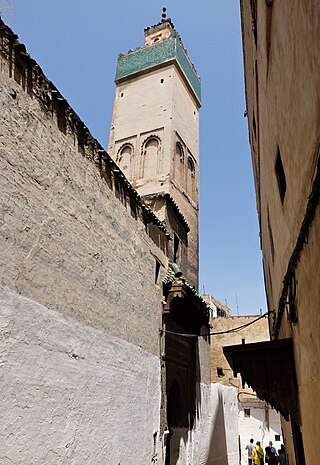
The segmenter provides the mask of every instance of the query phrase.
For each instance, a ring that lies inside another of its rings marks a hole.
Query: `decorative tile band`
[[[149,47],[145,47],[130,51],[126,54],[119,54],[118,59],[116,73],[116,81],[140,71],[149,69],[153,67],[171,60],[176,60],[199,101],[201,103],[201,82],[186,53],[184,50],[178,37],[172,36],[169,39],[153,45]]]

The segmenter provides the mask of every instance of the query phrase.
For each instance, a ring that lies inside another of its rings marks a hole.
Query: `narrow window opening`
[[[193,198],[195,193],[195,165],[193,160],[190,155],[187,161],[187,194],[191,197]]]
[[[154,36],[153,43],[159,42],[157,41],[160,41],[161,37],[161,34],[159,35],[155,37]]]
[[[179,258],[179,242],[180,242],[178,237],[175,233],[174,235],[174,255],[173,259],[174,263],[177,263]]]
[[[251,5],[252,24],[252,25],[253,35],[254,33],[255,44],[257,47],[257,0],[252,0],[250,1]]]
[[[121,92],[120,96],[121,98],[125,95],[123,94],[125,93]]]
[[[253,129],[255,140],[256,138],[256,122],[254,114],[253,116]]]
[[[217,367],[217,376],[220,378],[224,377],[224,375],[225,375],[222,367]]]
[[[158,260],[156,258],[155,265],[155,284],[158,284],[159,282],[160,268],[160,264]]]
[[[281,440],[281,439],[280,435],[276,434],[275,437],[275,442],[280,442]]]
[[[273,10],[272,7],[273,1],[271,0],[266,0],[267,9],[266,10],[266,42],[265,40],[266,46],[267,66],[267,71],[268,73],[269,60],[271,45],[271,39],[272,19],[272,14]]]
[[[244,417],[246,418],[250,418],[251,415],[250,408],[244,408]]]
[[[180,143],[178,142],[176,145],[176,154],[179,159],[180,163],[184,164],[184,154],[183,149]]]
[[[226,313],[223,309],[217,308],[217,316],[222,317],[226,317]]]
[[[159,81],[162,83],[164,83],[164,79],[163,78]]]
[[[281,201],[283,203],[285,195],[286,189],[286,181],[285,174],[283,166],[280,151],[278,146],[277,158],[276,159],[275,168],[278,184]]]
[[[267,207],[267,218],[268,226],[269,238],[271,251],[272,257],[273,262],[274,262],[274,258],[275,252],[273,236],[270,222],[269,211],[269,207]]]

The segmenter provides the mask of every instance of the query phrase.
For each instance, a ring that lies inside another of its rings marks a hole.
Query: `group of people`
[[[277,452],[271,440],[268,445],[265,449],[265,454],[262,448],[259,440],[254,447],[254,440],[250,438],[250,443],[245,447],[248,452],[248,465],[262,465],[265,463],[269,465],[287,465],[285,449],[283,444],[281,444],[281,448]]]

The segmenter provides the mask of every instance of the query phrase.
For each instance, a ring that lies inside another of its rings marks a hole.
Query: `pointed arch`
[[[159,168],[161,148],[161,139],[155,135],[151,135],[145,139],[142,145],[142,151],[140,173],[140,178],[151,178],[159,173]]]
[[[117,154],[116,161],[117,164],[129,180],[132,176],[132,174],[134,151],[134,146],[130,143],[124,143],[119,149]]]
[[[190,155],[188,156],[187,165],[187,193],[190,197],[194,199],[195,195],[196,183],[196,165],[194,160],[192,156]]]
[[[181,427],[186,426],[186,417],[187,419],[186,410],[186,398],[182,383],[179,377],[176,375],[172,381],[168,395],[167,412],[168,417],[167,419],[169,427]]]
[[[184,159],[185,157],[183,145],[178,141],[176,144],[175,149],[174,164],[175,180],[182,186],[184,186],[184,164],[185,160]]]

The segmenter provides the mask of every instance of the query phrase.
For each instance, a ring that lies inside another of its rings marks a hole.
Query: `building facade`
[[[246,450],[246,446],[252,437],[255,443],[260,440],[263,449],[272,441],[276,449],[279,450],[282,442],[282,433],[280,421],[280,415],[263,400],[259,399],[253,389],[243,383],[240,375],[235,376],[223,352],[223,347],[231,345],[244,344],[269,340],[268,318],[264,317],[259,318],[259,315],[245,316],[230,316],[229,317],[223,316],[219,316],[210,320],[212,337],[211,344],[211,379],[213,383],[217,383],[234,388],[237,394],[237,412],[235,420],[238,424],[239,463],[242,465],[247,465],[248,461],[248,455]],[[235,331],[235,328],[242,328],[243,329]]]
[[[200,79],[184,48],[182,41],[170,20],[164,20],[159,23],[145,29],[145,43],[143,47],[119,55],[115,79],[116,87],[108,150],[111,157],[115,160],[126,176],[145,201],[161,220],[165,222],[173,238],[168,255],[173,262],[178,264],[191,284],[198,288],[198,190],[199,168],[199,111],[201,103],[201,86]]]
[[[198,276],[198,112],[200,105],[200,81],[171,22],[164,17],[161,22],[145,31],[145,46],[118,58],[116,92],[108,154],[90,132],[10,29],[1,21],[1,143],[0,147],[1,217],[0,232],[1,334],[1,413],[5,437],[0,446],[0,454],[8,463],[23,464],[76,463],[167,464],[210,463],[211,406],[215,399],[210,384],[209,308],[196,291]]]
[[[270,1],[262,2],[241,0],[241,10],[248,124],[259,220],[265,282],[269,312],[270,343],[228,350],[229,358],[232,365],[260,395],[281,412],[284,438],[290,464],[300,465],[318,463],[318,454],[314,447],[320,436],[320,428],[317,422],[320,373],[319,354],[320,319],[318,310],[319,302],[319,245],[318,240],[320,223],[319,200],[319,142],[320,138],[319,111],[320,81],[318,70],[320,63],[319,37],[320,29],[320,6],[314,1]],[[249,361],[264,367],[255,378],[248,366]]]

